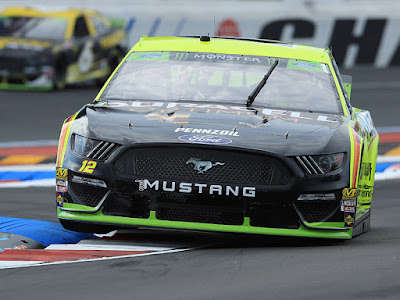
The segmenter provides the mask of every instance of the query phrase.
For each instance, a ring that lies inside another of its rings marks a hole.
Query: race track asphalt
[[[400,205],[398,181],[382,181],[376,183],[372,211],[372,228],[370,232],[350,241],[316,240],[233,235],[202,234],[191,237],[202,247],[187,252],[103,261],[0,270],[0,299],[161,299],[364,299],[400,299]],[[78,87],[55,93],[0,92],[1,110],[0,142],[45,139],[57,139],[62,121],[96,96],[97,87]],[[398,119],[400,88],[395,81],[398,71],[351,70],[354,76],[353,105],[370,110],[377,126],[400,126]],[[4,216],[56,221],[54,188],[30,188],[26,189],[0,189],[0,215]],[[170,234],[159,232],[163,239],[168,238]],[[149,235],[148,231],[138,234]]]

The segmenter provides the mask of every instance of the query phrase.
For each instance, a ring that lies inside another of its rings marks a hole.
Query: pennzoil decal
[[[68,174],[68,169],[58,167],[57,169],[56,167],[56,179],[65,180],[67,180]]]
[[[342,199],[345,200],[356,200],[357,198],[357,189],[355,188],[344,188],[342,192]]]
[[[207,129],[195,128],[191,128],[177,127],[174,132],[194,133],[203,134],[217,135],[228,136],[239,136],[239,132],[235,130],[217,130]]]

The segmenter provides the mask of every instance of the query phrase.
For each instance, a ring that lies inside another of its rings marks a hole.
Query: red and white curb
[[[173,245],[159,245],[149,242],[137,242],[125,239],[103,237],[95,240],[83,240],[76,244],[57,244],[51,245],[44,249],[6,249],[0,253],[0,269],[5,269],[40,266],[61,264],[100,261],[114,259],[164,254],[187,251],[193,249],[179,244]]]

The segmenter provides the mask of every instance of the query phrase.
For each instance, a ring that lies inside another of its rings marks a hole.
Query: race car
[[[189,37],[143,37],[130,51],[102,88],[95,99],[65,121],[61,130],[56,167],[57,216],[65,228],[77,231],[102,233],[123,228],[160,228],[320,238],[349,239],[369,230],[373,189],[379,137],[369,112],[351,106],[351,78],[341,75],[329,48],[319,48],[275,41],[238,38],[201,36]]]
[[[0,89],[63,89],[66,85],[91,79],[95,79],[100,83],[104,83],[111,73],[122,59],[126,52],[126,39],[124,30],[117,26],[113,26],[109,20],[96,12],[87,10],[68,10],[56,12],[41,11],[30,8],[20,7],[14,7],[3,10],[0,14]]]

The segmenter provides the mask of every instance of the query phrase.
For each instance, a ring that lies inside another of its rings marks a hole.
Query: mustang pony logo
[[[211,161],[202,161],[199,159],[195,158],[191,158],[185,163],[188,164],[193,163],[194,165],[194,169],[198,171],[199,174],[202,174],[210,169],[214,166],[221,165],[225,165],[225,163],[217,162],[213,164]]]

